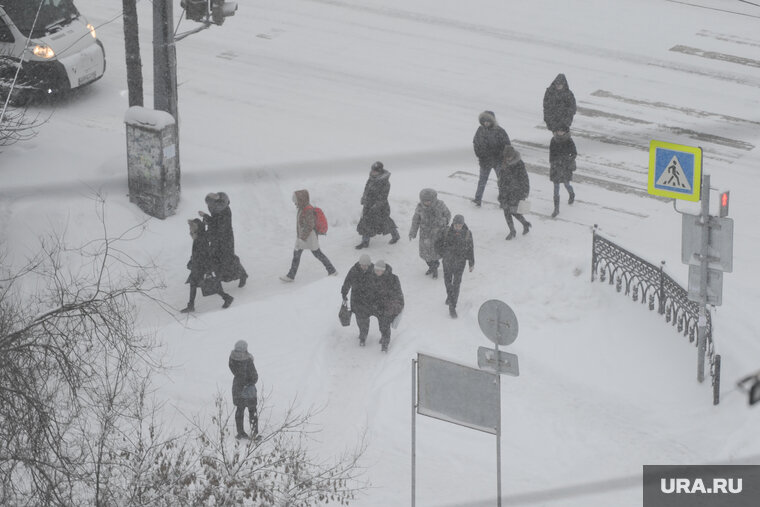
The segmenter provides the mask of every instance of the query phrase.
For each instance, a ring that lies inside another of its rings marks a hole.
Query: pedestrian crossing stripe
[[[700,200],[702,150],[700,148],[653,140],[650,145],[648,193],[671,198],[693,201]]]

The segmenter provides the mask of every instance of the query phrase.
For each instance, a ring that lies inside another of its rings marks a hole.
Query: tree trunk
[[[124,26],[125,44],[129,106],[143,106],[143,90],[142,67],[140,53],[137,12],[136,7],[136,0],[123,0],[123,20]]]

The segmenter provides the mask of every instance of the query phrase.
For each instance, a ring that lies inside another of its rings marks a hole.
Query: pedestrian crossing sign
[[[701,148],[682,145],[660,141],[653,140],[650,142],[649,163],[648,194],[692,201],[700,201],[702,152]]]

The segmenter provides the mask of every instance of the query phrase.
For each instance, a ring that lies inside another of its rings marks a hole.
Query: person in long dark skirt
[[[234,376],[232,387],[233,404],[236,406],[235,419],[237,434],[236,438],[250,438],[244,430],[244,418],[245,410],[248,409],[251,437],[258,440],[258,429],[257,398],[255,385],[258,380],[258,374],[254,364],[253,356],[248,351],[248,343],[244,340],[238,340],[230,354],[228,364],[230,370]]]
[[[180,313],[188,313],[196,311],[194,305],[198,287],[203,283],[204,278],[213,274],[214,270],[214,264],[211,257],[211,251],[207,236],[205,225],[200,219],[193,219],[188,221],[191,236],[193,240],[191,257],[187,264],[190,273],[185,283],[190,283],[190,294],[189,301],[186,307]],[[224,292],[220,282],[217,286],[218,293],[222,298],[224,302],[222,308],[228,308],[231,304],[234,298],[230,295]]]
[[[399,240],[400,236],[396,225],[390,216],[390,206],[388,200],[390,188],[390,172],[384,166],[382,162],[378,161],[371,166],[370,174],[365,186],[361,201],[363,207],[362,216],[357,226],[357,231],[362,237],[362,242],[355,246],[357,250],[368,247],[370,238],[375,235],[391,234],[390,244],[394,244]]]
[[[248,276],[240,261],[239,257],[235,254],[234,237],[229,197],[224,192],[208,193],[205,200],[210,214],[200,211],[198,212],[207,226],[208,238],[211,248],[211,256],[217,275],[224,282],[239,280],[239,287],[245,286]]]

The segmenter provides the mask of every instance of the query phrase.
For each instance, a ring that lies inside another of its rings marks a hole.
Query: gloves
[[[474,269],[474,265],[470,265],[469,268],[469,272],[472,272]]]
[[[343,294],[342,299],[343,304],[347,304],[347,302],[348,300],[346,295],[344,295]]]
[[[410,233],[409,236],[408,235],[410,241],[414,239],[416,236]]]

